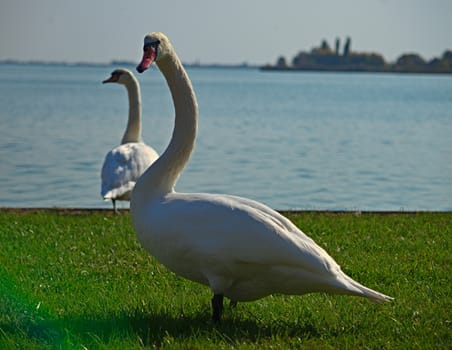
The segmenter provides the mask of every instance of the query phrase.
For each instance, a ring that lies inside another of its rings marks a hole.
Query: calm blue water
[[[187,70],[196,90],[200,109],[199,134],[194,155],[176,187],[179,192],[211,192],[241,195],[261,201],[277,209],[384,210],[452,210],[452,76],[440,75],[351,74],[343,73],[265,73],[250,69],[222,69],[192,68]],[[125,127],[128,107],[125,89],[121,86],[100,84],[115,67],[75,67],[28,65],[0,65],[0,207],[111,207],[100,198],[100,170],[105,154],[119,143]],[[173,124],[173,109],[170,94],[160,72],[155,67],[138,77],[141,83],[143,104],[143,138],[160,153],[165,149],[171,135]]]

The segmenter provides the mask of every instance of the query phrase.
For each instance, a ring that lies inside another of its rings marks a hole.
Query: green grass
[[[315,294],[303,296],[273,296],[249,303],[240,303],[234,310],[226,306],[223,322],[217,326],[210,321],[210,291],[205,287],[175,276],[142,249],[136,239],[127,212],[116,216],[106,212],[16,211],[0,210],[0,349],[138,349],[142,348],[199,349],[291,349],[295,348],[322,349],[445,349],[452,347],[451,326],[452,295],[451,262],[452,213],[400,213],[392,214],[316,213],[285,214],[329,252],[349,275],[366,285],[396,298],[394,302],[377,306],[361,298]]]

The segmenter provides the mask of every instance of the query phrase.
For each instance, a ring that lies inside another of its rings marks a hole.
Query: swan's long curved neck
[[[198,109],[196,97],[189,78],[176,54],[169,55],[157,62],[159,68],[165,77],[172,95],[175,111],[175,124],[171,140],[167,148],[157,161],[153,163],[141,177],[135,188],[141,195],[159,195],[172,192],[179,176],[189,159],[194,147],[197,131],[197,125]]]
[[[137,80],[132,80],[125,85],[128,93],[129,106],[129,110],[128,121],[126,129],[122,139],[121,144],[132,142],[142,142],[141,133],[141,95],[139,86]]]

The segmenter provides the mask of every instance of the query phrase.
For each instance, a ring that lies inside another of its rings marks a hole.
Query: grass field
[[[367,286],[397,298],[393,303],[376,305],[361,298],[318,294],[302,296],[271,296],[251,303],[239,303],[236,309],[226,307],[223,322],[217,325],[210,321],[210,292],[207,288],[175,276],[142,249],[136,239],[127,212],[115,216],[105,211],[22,211],[0,210],[0,349],[130,349],[153,348],[178,349],[291,349],[295,348],[318,349],[451,349],[452,292],[451,267],[452,213],[411,213],[375,214],[302,212],[285,214],[329,252],[349,275]]]

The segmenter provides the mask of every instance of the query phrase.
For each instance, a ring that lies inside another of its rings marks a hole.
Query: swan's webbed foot
[[[224,296],[221,294],[215,294],[212,299],[211,301],[212,307],[212,320],[215,322],[220,322],[223,308],[223,300]]]

